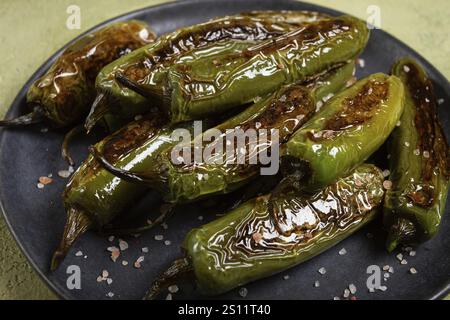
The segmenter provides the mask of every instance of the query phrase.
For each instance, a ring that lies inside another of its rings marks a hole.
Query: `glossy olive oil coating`
[[[252,101],[255,97],[264,95],[272,92],[283,85],[309,80],[356,57],[364,48],[368,40],[369,32],[364,22],[351,17],[342,17],[326,19],[307,24],[293,31],[251,47],[238,54],[220,54],[212,57],[174,65],[170,70],[164,96],[164,103],[172,122],[177,122],[201,118],[207,115],[220,113],[226,110]]]
[[[283,271],[310,259],[340,242],[373,219],[377,208],[381,204],[384,193],[382,184],[384,179],[380,170],[372,165],[363,165],[347,177],[313,195],[290,194],[286,196],[277,208],[275,217],[270,214],[268,196],[259,197],[246,203],[224,216],[189,233],[184,242],[183,247],[194,271],[197,284],[202,292],[209,295],[219,294],[245,284]]]
[[[104,68],[99,74],[96,81],[97,90],[101,93],[107,93],[107,97],[115,106],[116,112],[137,114],[148,110],[149,106],[147,99],[133,91],[117,83],[116,76],[121,73],[133,81],[147,85],[151,91],[161,92],[161,82],[165,77],[166,68],[178,62],[180,57],[196,50],[228,40],[250,41],[248,47],[251,41],[261,41],[278,36],[299,27],[299,25],[327,18],[327,15],[314,12],[298,11],[274,11],[269,14],[265,12],[254,12],[219,18],[200,24],[183,28],[163,36],[154,43],[136,51],[125,59],[119,59]],[[194,54],[184,59],[198,59]]]
[[[132,20],[133,21],[118,22],[85,36],[66,49],[46,74],[32,85],[27,94],[27,103],[40,105],[44,115],[53,124],[58,127],[71,125],[80,120],[88,114],[89,108],[95,97],[95,79],[99,71],[106,65],[124,55],[151,42],[155,39],[155,35],[144,22]]]
[[[388,250],[393,251],[398,244],[416,243],[427,240],[435,235],[440,224],[445,207],[449,184],[449,147],[438,119],[437,108],[437,102],[433,89],[433,84],[419,64],[410,58],[403,58],[395,64],[392,72],[402,80],[406,89],[405,109],[399,127],[395,129],[389,141],[390,165],[392,189],[387,192],[384,213],[385,226],[389,232],[387,243]]]
[[[178,164],[173,163],[172,148],[167,149],[155,158],[143,172],[126,171],[106,165],[109,170],[119,176],[132,181],[145,183],[149,186],[160,191],[167,202],[177,203],[197,200],[203,197],[230,192],[249,182],[259,174],[261,162],[250,163],[251,156],[256,160],[272,146],[272,135],[269,130],[278,129],[278,142],[284,144],[293,133],[297,130],[315,113],[318,101],[331,93],[335,93],[344,87],[348,81],[352,78],[354,70],[354,61],[344,66],[330,72],[313,82],[302,85],[287,86],[251,105],[246,110],[199,136],[186,145],[193,151],[197,146],[201,146],[202,153],[207,150],[211,150],[211,158],[198,160],[192,158],[190,163],[183,162]],[[248,133],[248,129],[254,130],[255,134],[260,130],[267,130],[267,141],[257,141],[253,144],[247,140],[244,146],[238,144],[235,138],[230,136],[234,134],[241,136]],[[103,164],[107,161],[100,159]],[[212,130],[220,135],[213,134]],[[279,161],[278,157],[274,161]]]
[[[308,190],[318,190],[334,182],[339,178],[347,175],[364,162],[384,143],[398,122],[403,111],[404,93],[404,86],[397,77],[380,74],[375,74],[356,83],[351,87],[341,92],[326,103],[321,110],[298,131],[292,137],[286,144],[282,153],[282,167],[293,167],[299,163],[303,163],[305,179],[302,183],[302,187]]]

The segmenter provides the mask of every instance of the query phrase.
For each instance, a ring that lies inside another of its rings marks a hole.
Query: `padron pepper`
[[[142,171],[134,171],[120,169],[109,163],[100,150],[94,148],[94,156],[108,170],[119,177],[132,182],[143,183],[161,192],[165,201],[172,203],[182,203],[197,200],[207,196],[228,193],[237,189],[258,176],[260,170],[266,170],[271,176],[278,173],[279,158],[273,146],[277,148],[288,140],[315,112],[319,101],[345,87],[353,75],[355,66],[353,61],[344,66],[330,72],[311,83],[285,86],[250,106],[244,111],[215,127],[196,137],[193,141],[180,145],[179,150],[188,148],[190,154],[182,156],[173,148],[167,149],[158,156]],[[201,159],[196,159],[196,147],[200,151]],[[268,159],[268,151],[273,155]],[[270,168],[262,168],[270,164]],[[276,172],[269,173],[269,169]]]
[[[115,176],[103,169],[90,155],[73,175],[67,185],[63,194],[64,205],[67,213],[67,220],[60,244],[54,254],[51,265],[52,270],[56,269],[76,239],[90,228],[100,229],[110,222],[126,209],[130,208],[133,203],[146,193],[148,188],[143,185],[129,183]],[[149,115],[139,120],[132,122],[115,133],[96,144],[96,148],[103,150],[106,158],[113,163],[121,168],[138,170],[147,165],[161,152],[177,142],[170,139],[173,128],[164,125],[167,121],[162,117],[156,117]],[[186,124],[181,127],[193,130],[192,126]],[[146,157],[144,161],[139,157],[145,154]]]
[[[199,55],[191,52],[228,40],[247,41],[247,47],[252,45],[256,41],[261,41],[272,38],[293,30],[304,24],[327,18],[327,15],[315,12],[299,11],[274,11],[270,13],[258,11],[219,18],[203,23],[179,29],[161,37],[153,44],[143,47],[125,58],[119,59],[102,69],[96,80],[96,86],[99,94],[86,122],[86,127],[89,131],[105,113],[114,112],[128,117],[147,112],[149,107],[149,101],[141,95],[127,88],[123,84],[129,85],[135,83],[148,85],[148,91],[160,91],[162,79],[166,77],[168,68],[179,61],[182,56],[184,60],[197,60]],[[204,54],[209,55],[214,54],[206,49]],[[124,84],[123,79],[128,79]],[[114,106],[112,111],[110,105]],[[104,103],[105,99],[109,103]]]
[[[238,53],[230,53],[219,54],[177,64],[171,68],[157,89],[150,85],[133,83],[134,88],[139,87],[139,92],[160,101],[162,111],[168,115],[172,122],[179,122],[206,117],[221,113],[235,107],[248,103],[258,96],[263,96],[272,92],[281,86],[309,80],[354,58],[363,50],[368,40],[369,32],[366,23],[350,16],[335,17],[306,24],[298,29],[248,48]],[[126,77],[122,77],[122,83],[129,82]]]
[[[319,190],[334,182],[339,178],[348,175],[357,167],[364,162],[386,141],[398,122],[403,111],[404,89],[402,82],[396,76],[389,76],[380,73],[372,75],[355,83],[354,85],[335,96],[299,130],[292,137],[282,148],[281,166],[287,176],[297,177],[301,188],[312,191]]]
[[[65,127],[75,124],[86,116],[95,97],[95,79],[99,71],[105,66],[120,57],[155,40],[155,35],[144,22],[133,20],[113,23],[99,30],[93,32],[77,40],[62,53],[49,69],[46,74],[32,84],[27,94],[27,103],[34,108],[32,112],[14,119],[0,121],[0,126],[21,126],[48,120],[54,127]]]
[[[264,196],[251,200],[220,218],[191,231],[186,237],[182,246],[186,257],[176,260],[174,264],[156,280],[146,296],[147,300],[155,298],[162,288],[172,282],[179,276],[186,273],[194,276],[200,292],[207,295],[217,295],[253,281],[273,275],[295,266],[323,252],[349,236],[372,220],[375,216],[384,194],[383,183],[384,178],[380,169],[372,165],[362,165],[348,176],[312,195],[299,193],[284,194],[273,215],[269,209],[269,196]]]
[[[399,127],[395,129],[389,141],[390,167],[390,179],[392,186],[386,195],[384,209],[384,223],[388,233],[386,248],[391,252],[400,244],[416,244],[432,238],[438,230],[445,207],[449,185],[449,147],[443,131],[438,119],[437,108],[438,104],[433,89],[433,83],[419,64],[411,58],[404,58],[397,62],[393,67],[392,73],[401,79],[406,89],[405,109],[401,119]]]

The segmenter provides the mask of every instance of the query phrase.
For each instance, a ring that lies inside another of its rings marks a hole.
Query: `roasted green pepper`
[[[89,228],[101,228],[112,221],[115,217],[129,207],[135,200],[144,195],[148,188],[143,185],[129,183],[113,175],[104,169],[90,156],[72,176],[63,194],[63,199],[67,214],[67,221],[61,242],[53,257],[51,268],[55,269],[60,263],[75,240]],[[122,168],[138,170],[152,162],[155,156],[176,142],[171,140],[172,127],[164,126],[167,120],[162,117],[156,117],[149,115],[137,121],[132,122],[117,132],[98,143],[95,148],[102,149],[107,159],[116,165]],[[135,154],[141,155],[145,154],[147,158],[143,160]],[[182,127],[192,130],[192,126],[187,124]],[[137,154],[130,152],[137,150]]]
[[[97,78],[96,85],[99,95],[97,102],[93,106],[89,117],[86,122],[86,128],[90,129],[105,113],[113,111],[122,115],[131,116],[147,112],[149,104],[147,99],[117,82],[117,77],[123,75],[131,82],[143,83],[149,85],[151,90],[159,90],[161,79],[165,77],[168,68],[178,61],[182,56],[194,51],[225,40],[261,41],[284,34],[297,28],[302,24],[326,18],[327,16],[316,12],[294,11],[285,11],[281,12],[256,12],[215,19],[204,23],[183,28],[161,37],[154,43],[134,52],[125,58],[119,59],[102,69]],[[197,59],[199,55],[191,54],[184,57],[184,60]],[[99,103],[106,99],[108,104]],[[206,55],[212,55],[207,50]],[[113,109],[107,107],[113,105]],[[247,46],[251,45],[250,41]]]
[[[397,77],[380,74],[375,74],[359,81],[334,97],[286,143],[282,150],[281,165],[286,175],[299,175],[302,187],[312,191],[320,189],[334,182],[339,178],[347,175],[364,162],[386,141],[398,122],[403,111],[404,91],[403,85]]]
[[[369,32],[365,23],[355,18],[344,16],[342,17],[326,19],[307,24],[303,27],[273,39],[265,41],[236,54],[220,54],[174,65],[167,74],[167,79],[161,82],[159,90],[147,85],[150,95],[156,100],[160,100],[163,112],[167,113],[173,123],[206,117],[217,114],[252,101],[255,97],[264,95],[272,92],[281,86],[293,83],[307,81],[356,57],[364,48],[368,40]],[[143,83],[138,91],[145,92],[147,86]]]
[[[449,149],[448,144],[438,119],[437,110],[437,100],[434,94],[432,82],[419,64],[410,58],[403,58],[394,65],[392,73],[400,78],[404,84],[406,89],[405,109],[399,126],[393,133],[389,141],[390,167],[392,187],[386,194],[384,209],[384,224],[389,233],[387,241],[387,250],[392,251],[400,244],[410,244],[425,241],[434,236],[438,230],[444,210],[449,186]]]
[[[75,124],[86,116],[95,97],[95,79],[99,71],[106,65],[131,51],[150,43],[155,39],[155,35],[143,21],[132,20],[123,22],[117,22],[85,36],[75,42],[64,51],[43,77],[34,82],[27,93],[27,103],[35,109],[29,114],[14,119],[0,121],[0,126],[21,126],[48,120],[54,127],[64,127]]]
[[[203,294],[212,295],[220,294],[247,283],[276,274],[301,263],[317,255],[335,245],[374,219],[376,209],[382,202],[384,193],[382,172],[373,165],[362,165],[350,175],[314,195],[302,194],[286,194],[275,211],[275,215],[271,214],[269,208],[269,196],[263,196],[245,203],[226,215],[212,222],[190,232],[184,240],[183,247],[186,253],[186,258],[178,260],[156,281],[146,295],[147,299],[155,298],[159,291],[182,273],[187,272],[193,273],[198,287]]]
[[[344,87],[348,81],[352,78],[354,70],[354,61],[306,85],[294,85],[283,87],[274,93],[262,99],[239,114],[199,136],[188,144],[193,151],[199,145],[204,155],[207,150],[213,151],[210,158],[193,161],[174,163],[173,148],[167,149],[154,159],[145,170],[139,172],[122,170],[113,166],[101,155],[101,151],[94,152],[98,161],[107,169],[116,175],[126,180],[145,183],[151,187],[160,191],[164,196],[164,200],[171,203],[180,203],[192,201],[208,196],[230,192],[249,182],[258,175],[261,168],[261,155],[266,154],[274,142],[277,146],[286,142],[293,133],[297,130],[315,113],[318,102],[330,94],[335,93]],[[278,170],[279,160],[276,155],[274,170],[274,175]],[[266,136],[258,135],[262,130],[266,130]],[[273,141],[275,129],[277,133],[277,141]],[[245,141],[239,141],[239,137],[246,137]],[[227,151],[223,152],[226,146]]]

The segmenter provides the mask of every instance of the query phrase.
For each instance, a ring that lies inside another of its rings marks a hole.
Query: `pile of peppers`
[[[192,136],[184,146],[194,148],[199,144],[204,149],[214,149],[226,133],[249,129],[280,132],[276,140],[269,136],[262,154],[277,142],[279,148],[277,185],[267,194],[248,199],[221,217],[188,233],[182,246],[183,256],[172,263],[151,286],[145,298],[152,299],[182,275],[190,275],[204,295],[216,295],[253,281],[284,271],[317,255],[348,237],[382,213],[388,251],[393,251],[397,246],[417,244],[430,239],[436,234],[443,216],[449,185],[450,171],[449,148],[437,115],[438,104],[431,81],[421,66],[411,58],[404,58],[395,63],[390,74],[377,73],[360,80],[355,79],[355,61],[365,48],[370,36],[366,23],[350,16],[333,17],[316,12],[296,11],[258,11],[217,18],[204,23],[183,28],[157,38],[144,23],[136,21],[119,22],[99,30],[76,42],[66,50],[45,75],[30,88],[27,98],[34,110],[28,115],[0,122],[0,126],[14,126],[35,123],[46,119],[57,127],[82,125],[88,132],[100,121],[117,130],[89,148],[90,154],[73,175],[62,194],[68,219],[61,241],[52,258],[51,269],[56,269],[78,237],[90,229],[105,231],[116,218],[126,218],[132,204],[151,190],[162,194],[163,202],[171,207],[247,190],[261,178],[262,165],[257,163],[236,164],[240,149],[234,145],[234,156],[215,161],[173,162],[172,152],[178,141],[172,133],[184,128]],[[377,151],[388,149],[389,181],[381,169],[367,162]],[[213,140],[207,138],[219,131],[224,133]],[[249,160],[251,146],[249,142],[245,146]],[[201,131],[196,126],[198,119],[202,121]],[[165,221],[166,212],[157,221]],[[152,226],[137,228],[143,232]]]

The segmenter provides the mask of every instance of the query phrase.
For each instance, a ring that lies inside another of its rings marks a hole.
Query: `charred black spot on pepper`
[[[306,122],[312,115],[315,108],[314,104],[310,96],[310,93],[301,86],[291,86],[275,99],[270,104],[268,108],[264,112],[254,119],[242,125],[241,129],[245,130],[250,129],[259,129],[256,127],[267,128],[277,127],[278,128],[284,124],[286,120],[298,119],[298,122],[293,122],[287,130],[288,132],[292,132],[294,128]],[[280,133],[283,140],[289,137],[283,136],[283,131]]]
[[[347,98],[342,101],[342,109],[327,121],[321,132],[312,132],[308,133],[309,139],[313,141],[320,141],[326,139],[332,139],[339,135],[339,132],[367,122],[376,114],[384,100],[389,96],[389,88],[388,83],[379,81],[371,81],[364,86],[355,96]]]
[[[335,114],[333,118],[326,123],[324,130],[340,131],[356,125],[364,123],[371,119],[385,99],[386,99],[389,93],[388,84],[385,82],[373,81],[364,86],[360,92],[355,97],[347,98],[343,101],[343,108],[340,112]]]
[[[422,178],[424,183],[428,183],[431,181],[436,169],[448,179],[450,176],[450,162],[448,144],[438,119],[437,106],[437,101],[434,93],[432,81],[425,77],[421,76],[420,72],[415,64],[411,63],[404,65],[408,68],[408,72],[404,72],[408,89],[416,107],[415,126],[418,132],[419,141],[417,147],[421,153],[428,152],[430,156],[423,159],[424,165],[422,172]],[[411,198],[415,198],[413,194]]]
[[[314,24],[305,25],[297,30],[288,33],[273,39],[273,41],[264,43],[260,45],[256,45],[247,49],[242,53],[247,57],[251,57],[260,54],[268,55],[285,46],[291,45],[295,40],[300,44],[306,44],[309,42],[313,42],[320,39],[321,35],[325,33],[328,34],[331,32],[335,34],[349,31],[353,26],[343,20],[337,19],[332,20],[324,20]]]
[[[432,81],[418,62],[410,58],[406,57],[396,62],[392,69],[392,73],[400,78],[406,89],[405,109],[398,127],[394,132],[389,145],[392,156],[390,162],[391,179],[393,188],[387,192],[384,208],[384,224],[388,232],[386,247],[391,252],[401,244],[414,244],[429,240],[437,233],[443,215],[448,187],[448,168],[449,164],[448,145],[439,121],[437,111],[437,100],[434,94]]]
[[[166,123],[165,117],[152,114],[143,119],[135,122],[121,129],[119,133],[115,134],[105,141],[101,150],[104,156],[108,161],[113,163],[137,147],[141,145],[146,141],[154,136],[159,132],[159,128]]]

